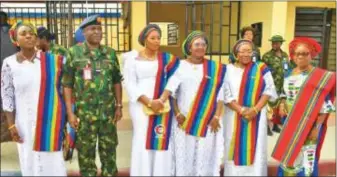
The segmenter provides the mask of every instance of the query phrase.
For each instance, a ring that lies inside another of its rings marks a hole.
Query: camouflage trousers
[[[116,153],[116,148],[118,144],[118,140],[116,126],[108,120],[103,120],[91,121],[81,120],[79,126],[77,133],[76,146],[78,153],[78,160],[79,164],[80,172],[82,176],[97,176],[97,168],[95,163],[96,153],[96,145],[98,139],[98,148],[100,160],[102,165],[101,168],[101,176],[117,176]]]

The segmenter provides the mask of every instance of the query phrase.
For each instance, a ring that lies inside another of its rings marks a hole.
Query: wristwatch
[[[115,107],[118,107],[122,109],[123,108],[122,104],[116,104]]]

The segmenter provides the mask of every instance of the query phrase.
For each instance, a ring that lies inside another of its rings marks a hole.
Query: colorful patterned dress
[[[302,148],[301,152],[297,157],[294,164],[294,168],[288,168],[280,164],[278,175],[281,176],[294,176],[298,175],[303,176],[303,175],[308,176],[315,175],[317,172],[317,164],[318,162],[315,156],[317,145],[317,141],[311,141],[307,139]],[[304,72],[296,74],[292,71],[289,76],[285,78],[284,83],[284,92],[280,97],[286,98],[287,110],[291,110],[296,100],[302,86],[306,81],[310,72]],[[335,107],[331,100],[332,99],[328,96],[325,100],[321,108],[319,113],[330,113],[335,112]]]

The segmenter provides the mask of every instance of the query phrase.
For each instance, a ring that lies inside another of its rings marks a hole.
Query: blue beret
[[[101,25],[100,15],[96,14],[97,15],[92,15],[83,20],[84,21],[80,24],[79,28],[81,29],[85,29],[84,28],[90,25]]]

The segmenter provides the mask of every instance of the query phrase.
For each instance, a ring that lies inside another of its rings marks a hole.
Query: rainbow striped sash
[[[63,57],[60,55],[56,55],[48,52],[46,53],[41,53],[40,59],[41,67],[41,74],[40,93],[39,97],[37,121],[34,148],[35,151],[60,151],[62,146],[63,134],[63,130],[66,122],[65,115],[65,105],[61,93],[61,79],[62,73]]]
[[[189,113],[187,115],[187,119],[182,126],[186,133],[191,135],[201,137],[205,137],[207,132],[207,126],[214,115],[216,109],[217,97],[219,91],[223,82],[224,76],[226,71],[226,67],[220,63],[210,60],[204,59],[203,68],[203,72],[204,72],[202,80],[198,89],[198,91],[190,109]]]
[[[234,135],[232,139],[230,153],[229,157],[234,159],[234,164],[240,166],[248,166],[253,164],[255,156],[258,133],[259,124],[261,113],[258,114],[257,117],[250,121],[246,121],[242,116],[236,113],[234,120]],[[261,62],[255,62],[248,65],[245,69],[242,77],[239,95],[239,99],[238,103],[246,107],[251,107],[255,106],[261,97],[263,92],[265,88],[265,82],[263,77],[269,70],[265,64]]]
[[[153,150],[168,150],[169,139],[171,130],[171,124],[173,115],[173,111],[171,108],[171,111],[167,113],[159,115],[154,115],[149,117],[149,122],[147,132],[146,149]],[[158,99],[164,90],[169,78],[173,75],[179,64],[179,59],[173,55],[168,53],[158,53],[158,68],[154,93],[153,99]],[[171,101],[170,102],[172,109],[173,107]]]

